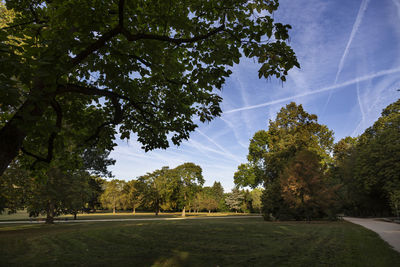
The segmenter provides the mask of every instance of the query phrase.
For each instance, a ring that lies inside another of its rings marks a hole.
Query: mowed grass
[[[45,225],[0,225],[0,265],[5,266],[155,266],[400,266],[400,254],[393,250],[373,232],[348,222],[265,222],[260,218],[194,219],[167,221],[92,222],[84,223]]]
[[[118,212],[114,214],[111,212],[104,212],[100,211],[95,213],[81,213],[77,215],[77,220],[88,220],[111,219],[128,219],[151,218],[168,218],[181,217],[181,212],[162,212],[157,216],[152,212],[137,212],[134,214],[131,212]],[[45,220],[46,216],[42,215],[36,218],[30,218],[28,213],[24,210],[20,210],[13,214],[8,214],[6,213],[0,214],[0,222],[11,221],[31,221]],[[189,213],[187,211],[186,216],[189,217],[205,217],[226,216],[260,216],[257,214],[236,213],[230,212],[215,212],[207,213],[209,212]],[[57,220],[72,220],[74,215],[62,215],[54,219]]]

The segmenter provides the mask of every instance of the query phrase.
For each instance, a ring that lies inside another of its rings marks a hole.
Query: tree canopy
[[[117,124],[121,139],[130,138],[132,132],[145,150],[168,147],[170,143],[179,144],[197,127],[194,118],[199,118],[201,122],[209,121],[221,114],[220,104],[221,98],[217,93],[231,73],[230,67],[239,63],[241,56],[253,58],[260,64],[259,77],[276,77],[284,81],[289,70],[295,66],[299,67],[295,54],[287,43],[290,26],[275,22],[272,14],[278,7],[278,0],[260,1],[237,0],[231,1],[123,1],[5,1],[6,5],[0,2],[0,16],[6,18],[1,22],[0,41],[0,168],[1,175],[20,150],[40,161],[51,162],[54,147],[61,145],[65,136],[73,137],[85,147],[95,145],[112,149]]]
[[[333,172],[334,177],[343,184],[341,195],[345,211],[352,215],[360,215],[385,216],[391,213],[392,208],[394,213],[398,213],[400,202],[400,160],[400,99],[389,105],[383,110],[380,118],[370,127],[366,129],[364,133],[355,139],[347,137],[339,141],[335,146],[334,154],[335,162],[335,168]]]
[[[268,130],[261,130],[255,133],[249,144],[248,163],[240,165],[235,175],[235,183],[239,186],[250,186],[254,188],[261,184],[264,186],[262,201],[262,210],[266,219],[275,218],[281,219],[296,218],[310,218],[327,214],[324,203],[330,203],[335,193],[326,185],[325,172],[331,162],[330,154],[333,146],[333,133],[324,125],[318,123],[316,115],[307,113],[302,106],[292,102],[281,109],[274,120],[269,121]]]

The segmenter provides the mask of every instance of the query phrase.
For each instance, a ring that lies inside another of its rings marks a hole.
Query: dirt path
[[[400,224],[382,221],[383,220],[375,219],[356,218],[350,217],[344,217],[344,219],[348,221],[353,223],[358,224],[375,232],[379,234],[380,237],[391,245],[396,251],[400,252]]]
[[[56,220],[53,222],[58,223],[71,223],[92,222],[112,222],[135,221],[152,221],[175,220],[183,220],[188,219],[192,220],[197,219],[228,219],[251,218],[257,218],[261,219],[263,217],[259,216],[246,216],[242,215],[244,216],[207,216],[201,217],[203,216],[195,217],[184,217],[162,218],[143,218],[121,219],[86,219],[70,220],[72,219],[66,220]],[[31,221],[0,221],[0,224],[32,224],[45,223],[45,221],[41,220],[33,220]]]

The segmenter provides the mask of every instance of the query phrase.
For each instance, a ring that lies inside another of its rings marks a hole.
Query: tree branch
[[[174,38],[167,36],[165,36],[150,34],[141,33],[137,34],[133,34],[124,28],[121,29],[121,34],[125,36],[126,37],[128,41],[135,41],[143,39],[152,40],[164,41],[176,44],[191,43],[203,40],[208,38],[224,30],[225,29],[225,25],[221,25],[221,26],[214,29],[206,34],[197,36],[190,38]]]
[[[119,25],[122,29],[123,28],[124,24],[123,25],[124,21],[124,0],[119,0],[118,9],[119,21]]]
[[[107,32],[103,35],[96,41],[84,49],[84,50],[74,57],[70,63],[70,66],[73,67],[75,66],[94,52],[103,47],[107,41],[118,35],[121,31],[121,29],[119,25],[118,26]]]
[[[36,155],[33,153],[28,151],[23,147],[21,147],[21,151],[25,154],[29,156],[33,157],[37,160],[31,165],[32,169],[37,163],[41,161],[43,162],[50,163],[53,157],[54,151],[54,142],[58,134],[58,132],[57,131],[53,131],[50,135],[48,142],[47,154],[46,158]],[[56,114],[56,127],[61,130],[62,122],[62,111],[61,107],[58,102],[54,99],[51,103],[52,108],[55,110]]]
[[[47,159],[43,157],[36,155],[28,151],[23,147],[21,147],[21,151],[25,154],[32,157],[36,159],[35,163],[31,165],[33,166],[32,167],[36,164],[37,161],[40,161],[47,162]]]

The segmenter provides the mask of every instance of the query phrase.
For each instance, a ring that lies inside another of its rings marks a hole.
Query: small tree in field
[[[232,210],[236,211],[237,213],[240,209],[243,201],[244,196],[243,195],[239,190],[240,189],[234,188],[236,189],[233,189],[231,194],[229,194],[225,200],[226,205]]]

